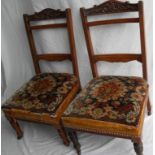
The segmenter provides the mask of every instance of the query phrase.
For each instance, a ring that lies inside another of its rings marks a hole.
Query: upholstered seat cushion
[[[10,108],[26,110],[28,111],[40,113],[48,113],[52,115],[54,115],[59,106],[68,94],[72,90],[73,86],[77,84],[77,78],[73,75],[65,73],[43,73],[33,77],[32,79],[18,90],[15,93],[12,97],[8,99],[2,107],[3,108]]]
[[[145,80],[139,77],[133,77],[113,76],[103,76],[96,78],[89,82],[87,85],[81,92],[73,101],[66,110],[63,115],[64,124],[65,124],[65,120],[68,121],[69,119],[76,118],[76,120],[80,120],[79,122],[84,125],[83,121],[85,120],[86,125],[86,120],[94,120],[94,125],[96,121],[107,123],[106,122],[110,123],[126,125],[132,126],[136,126],[137,125],[139,121],[142,108],[147,94],[148,86]]]

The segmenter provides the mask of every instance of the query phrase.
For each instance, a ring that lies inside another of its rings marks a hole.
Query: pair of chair
[[[129,139],[133,141],[135,151],[138,155],[142,155],[143,149],[141,137],[142,129],[144,118],[144,111],[147,104],[148,114],[151,114],[151,107],[148,98],[147,69],[146,62],[146,55],[144,31],[143,3],[140,0],[138,3],[132,4],[128,2],[120,2],[116,0],[110,0],[88,9],[82,8],[80,10],[87,47],[92,71],[94,78],[88,83],[86,87],[81,90],[77,62],[75,45],[72,22],[71,10],[67,9],[64,11],[50,9],[46,9],[32,15],[24,15],[24,20],[27,34],[36,74],[33,78],[22,87],[10,98],[6,102],[2,107],[6,117],[17,133],[17,138],[21,138],[23,134],[18,124],[17,120],[23,120],[44,123],[51,125],[56,128],[65,145],[69,145],[68,135],[69,136],[78,154],[80,154],[80,145],[77,136],[76,131],[82,131]],[[139,23],[141,47],[141,54],[111,54],[95,55],[93,49],[89,27],[93,26],[109,24],[118,24],[121,23]],[[49,28],[67,28],[68,32],[71,54],[38,54],[34,42],[32,30],[48,29]],[[139,77],[111,76],[98,76],[96,63],[99,61],[120,62],[125,62],[132,61],[136,60],[142,63],[143,73],[143,78]],[[42,73],[39,64],[39,60],[50,61],[62,61],[67,59],[70,60],[73,66],[73,74],[61,73]],[[138,12],[139,16],[136,18],[129,18],[94,21],[88,22],[87,17],[101,14],[122,13],[124,12]],[[31,25],[32,22],[44,20],[58,19],[61,18],[66,18],[66,23],[62,23],[42,25]]]

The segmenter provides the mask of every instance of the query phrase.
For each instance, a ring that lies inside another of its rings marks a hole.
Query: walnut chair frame
[[[63,128],[60,121],[61,115],[70,102],[74,97],[79,90],[80,86],[79,76],[78,69],[75,44],[73,30],[72,20],[71,9],[66,9],[65,11],[50,9],[52,8],[48,8],[41,11],[31,15],[24,14],[23,16],[28,39],[31,53],[35,70],[36,74],[40,74],[41,70],[39,65],[39,61],[41,60],[48,61],[60,61],[69,60],[72,62],[74,75],[78,78],[78,81],[73,87],[69,94],[67,95],[58,108],[54,116],[49,115],[51,114],[43,113],[37,113],[13,108],[9,108],[9,109],[2,106],[2,108],[4,112],[6,117],[9,121],[11,125],[15,130],[17,134],[18,139],[22,138],[23,134],[23,133],[17,121],[17,120],[21,120],[34,122],[47,124],[51,125],[55,128],[57,129],[59,135],[62,139],[65,145],[69,145],[69,141]],[[32,31],[35,30],[50,29],[52,28],[66,28],[68,32],[70,47],[71,52],[68,54],[60,53],[62,54],[37,54],[37,51],[35,45]],[[66,23],[51,24],[41,25],[31,25],[32,22],[47,20],[58,19],[62,19],[60,18],[64,18],[66,19]]]
[[[103,5],[97,6],[92,7],[94,8],[87,9],[81,8],[80,13],[81,11],[81,17],[85,36],[87,47],[88,52],[91,66],[93,77],[98,77],[98,75],[96,63],[99,61],[118,62],[127,62],[131,61],[136,60],[142,63],[143,78],[147,81],[148,80],[147,75],[147,67],[146,52],[144,24],[143,2],[141,1],[140,0],[138,4],[130,4],[127,2],[120,2],[116,0],[110,0],[109,3],[103,3]],[[113,24],[120,24],[123,23],[139,23],[140,33],[141,53],[142,54],[101,54],[95,55],[94,52],[90,34],[89,27],[102,25]],[[108,20],[96,21],[88,22],[87,17],[90,16],[102,14],[122,13],[125,12],[138,12],[140,17],[136,18],[132,18],[116,19]],[[152,114],[151,113],[151,106],[149,101],[149,99],[147,103],[148,115]],[[111,7],[109,6],[113,4],[114,4],[114,8],[106,10],[106,8]],[[120,8],[119,6],[120,3]]]
[[[147,76],[146,55],[145,39],[144,28],[144,20],[143,7],[143,3],[144,2],[140,1],[139,2],[134,4],[130,4],[129,2],[122,2],[115,0],[110,0],[101,4],[88,9],[82,8],[80,10],[83,27],[86,43],[91,66],[92,72],[94,78],[98,77],[97,67],[96,64],[98,61],[121,62],[126,62],[136,60],[142,63],[143,73],[143,77],[146,81],[147,80]],[[90,34],[89,27],[94,26],[110,24],[119,24],[122,23],[139,23],[140,33],[141,50],[141,54],[101,54],[95,55],[94,52]],[[107,128],[106,123],[107,122],[103,123],[99,121],[93,125],[91,123],[91,119],[89,123],[88,119],[82,118],[82,122],[77,118],[68,118],[64,116],[64,118],[62,115],[62,121],[64,125],[67,129],[67,126],[69,131],[69,136],[70,136],[75,148],[76,148],[78,154],[82,154],[80,152],[80,145],[77,138],[75,130],[82,131],[104,135],[129,139],[133,142],[135,151],[138,155],[142,155],[143,149],[141,138],[142,126],[143,126],[145,106],[147,105],[148,113],[149,116],[151,113],[151,108],[150,103],[148,100],[148,96],[146,96],[142,110],[141,117],[138,127],[137,126],[134,130],[130,129],[133,134],[133,135],[128,132],[128,130],[126,130],[123,134],[123,131],[121,127],[117,126],[117,130],[116,132],[114,128],[112,132],[105,129]],[[114,19],[108,20],[94,21],[88,22],[87,17],[89,16],[109,14],[116,13],[122,13],[125,12],[138,12],[139,17],[135,18]],[[106,128],[104,129],[102,131],[102,128]],[[118,133],[119,129],[121,131]]]

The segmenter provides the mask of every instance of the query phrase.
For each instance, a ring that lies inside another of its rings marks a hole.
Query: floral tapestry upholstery
[[[1,107],[4,108],[9,108],[22,109],[34,112],[43,113],[41,112],[48,113],[54,115],[59,106],[62,102],[64,99],[72,89],[75,84],[77,84],[77,78],[73,75],[65,73],[43,73],[33,77],[31,80],[18,90],[15,93],[11,98],[7,100],[5,104]]]
[[[147,93],[148,86],[145,80],[139,77],[134,77],[114,76],[101,76],[98,78],[96,78],[89,82],[85,88],[82,91],[73,101],[64,113],[62,117],[68,117],[85,118],[103,121],[120,123],[122,124],[133,125],[137,125],[138,122],[141,109],[144,99]]]

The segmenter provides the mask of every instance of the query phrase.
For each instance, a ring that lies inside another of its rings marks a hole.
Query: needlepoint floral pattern
[[[22,109],[30,111],[42,113],[41,112],[49,113],[52,115],[54,114],[59,106],[62,102],[63,100],[72,89],[73,87],[77,82],[77,78],[73,75],[65,73],[43,73],[33,77],[31,80],[18,90],[16,92],[11,98],[7,100],[5,104],[1,107],[6,108],[13,108]]]
[[[73,101],[65,112],[63,117],[78,117],[87,118],[104,121],[114,122],[124,124],[133,125],[137,125],[139,116],[140,114],[142,104],[147,92],[148,86],[145,80],[139,77],[133,77],[113,76],[101,76],[98,78],[96,78],[89,82],[85,88],[82,91]]]

